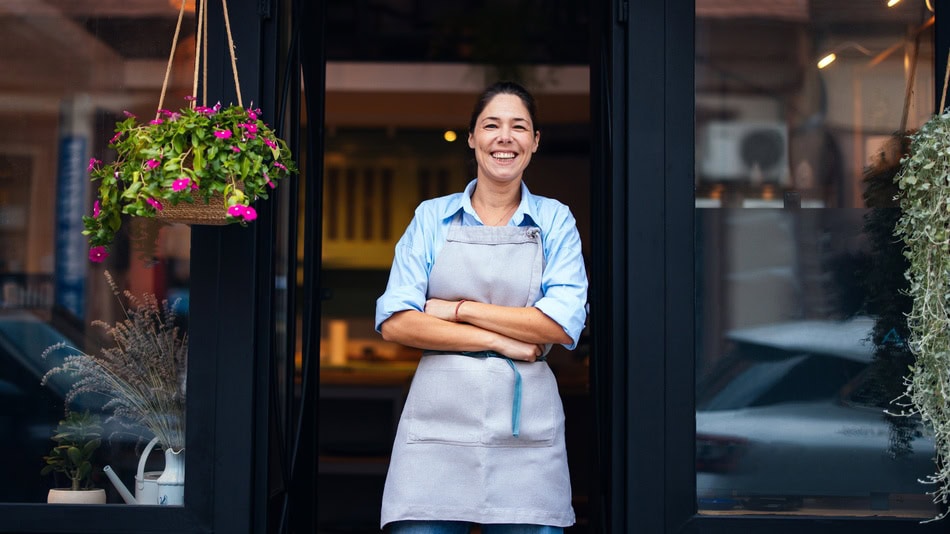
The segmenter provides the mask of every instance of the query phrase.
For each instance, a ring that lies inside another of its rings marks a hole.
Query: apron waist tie
[[[467,351],[459,352],[437,351],[424,351],[423,355],[446,354],[460,354],[464,356],[480,358],[493,357],[504,359],[508,364],[514,373],[514,386],[512,408],[512,437],[519,437],[520,431],[520,420],[522,389],[522,377],[512,359],[494,351]],[[545,357],[541,356],[537,361],[544,361]]]

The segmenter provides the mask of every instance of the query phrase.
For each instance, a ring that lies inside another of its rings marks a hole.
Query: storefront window
[[[114,155],[107,146],[117,119],[126,111],[145,118],[156,113],[180,4],[163,0],[111,2],[53,0],[4,2],[0,10],[0,27],[7,43],[0,52],[0,116],[5,127],[0,131],[0,457],[0,503],[45,503],[49,489],[69,485],[62,473],[40,474],[54,446],[54,430],[67,411],[85,412],[101,419],[101,445],[92,456],[91,485],[106,490],[107,503],[121,504],[125,501],[102,469],[107,465],[133,494],[140,455],[154,435],[140,425],[127,426],[128,418],[113,418],[108,396],[84,393],[68,404],[65,397],[77,378],[64,372],[41,384],[42,376],[71,353],[101,354],[101,349],[114,346],[113,338],[93,321],[112,325],[125,319],[122,305],[134,307],[120,295],[126,289],[140,299],[151,293],[161,302],[167,299],[182,333],[187,330],[190,244],[189,227],[126,220],[104,263],[91,263],[81,216],[92,214],[95,185],[89,182],[88,162],[92,157],[108,162]],[[191,90],[194,15],[187,13],[166,96],[166,107],[180,107]],[[163,470],[159,444],[143,466],[145,471]],[[42,356],[46,348],[62,341],[74,348]],[[105,273],[110,273],[120,294],[110,288]],[[169,387],[183,387],[179,380]]]
[[[903,392],[902,377],[911,358],[905,346],[907,299],[902,295],[904,262],[891,229],[898,217],[892,180],[902,153],[902,134],[919,126],[933,110],[933,15],[925,1],[903,2],[889,9],[884,2],[857,5],[813,0],[781,3],[699,1],[696,5],[696,115],[697,399],[696,458],[698,506],[701,514],[784,514],[931,517],[937,510],[920,479],[933,470],[933,439],[917,419],[887,416],[885,409],[900,410],[889,403]]]

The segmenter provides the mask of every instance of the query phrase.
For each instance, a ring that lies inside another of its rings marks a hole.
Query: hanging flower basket
[[[93,157],[88,166],[93,181],[98,183],[98,196],[91,216],[84,216],[84,234],[89,237],[91,261],[103,261],[122,223],[122,216],[155,217],[165,222],[220,225],[234,223],[245,224],[256,219],[257,214],[252,205],[258,198],[267,199],[269,190],[275,188],[277,182],[297,171],[289,148],[261,118],[261,110],[243,106],[225,0],[223,2],[238,104],[222,107],[219,102],[213,106],[198,105],[194,96],[188,96],[186,105],[175,112],[162,107],[172,60],[184,13],[184,3],[180,13],[157,112],[153,120],[141,124],[131,112],[118,123],[108,145],[118,153],[115,161],[105,164]],[[206,0],[201,0],[198,13],[198,31],[193,95],[197,93],[198,66],[202,55],[200,44],[206,27]],[[207,87],[207,73],[203,85]]]

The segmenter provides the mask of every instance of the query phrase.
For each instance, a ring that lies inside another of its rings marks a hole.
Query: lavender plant
[[[50,377],[59,373],[67,373],[77,378],[65,398],[67,405],[81,394],[98,393],[109,398],[103,409],[113,412],[107,421],[114,419],[128,426],[140,425],[156,436],[164,447],[180,451],[185,445],[186,376],[188,337],[176,324],[176,316],[173,306],[166,300],[159,302],[153,294],[144,294],[140,299],[128,291],[120,292],[110,274],[106,272],[106,278],[125,315],[124,319],[111,325],[102,321],[93,321],[92,325],[102,328],[115,345],[103,348],[98,355],[88,354],[64,342],[50,346],[43,354],[44,358],[52,352],[62,350],[70,351],[60,366],[50,369],[41,380],[44,385]]]

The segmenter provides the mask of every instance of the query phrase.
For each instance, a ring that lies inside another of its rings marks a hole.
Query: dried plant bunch
[[[166,300],[160,302],[152,293],[137,297],[128,291],[120,292],[107,271],[106,277],[125,314],[125,319],[112,324],[96,320],[91,325],[102,328],[115,345],[103,349],[96,355],[86,353],[64,342],[49,347],[43,354],[44,358],[53,351],[66,350],[71,351],[60,366],[50,369],[43,377],[43,385],[52,376],[59,373],[68,373],[77,378],[66,395],[67,405],[80,395],[90,393],[102,394],[109,399],[103,408],[113,414],[107,421],[114,418],[124,425],[146,427],[166,449],[181,450],[185,445],[186,376],[188,336],[176,323],[174,307]]]

